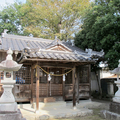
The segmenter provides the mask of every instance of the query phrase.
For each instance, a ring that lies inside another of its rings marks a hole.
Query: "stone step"
[[[55,102],[57,100],[53,97],[47,97],[45,98],[44,99],[44,103],[53,102]]]
[[[63,101],[63,96],[56,96],[52,98],[55,98],[56,101]],[[39,97],[39,102],[44,102],[44,98],[49,98],[49,97]],[[36,102],[36,98],[33,98],[33,102]],[[51,98],[51,97],[50,97]]]
[[[120,120],[120,114],[119,114],[112,112],[111,112],[107,110],[102,110],[100,113],[100,117],[104,118],[102,119],[113,120]]]
[[[39,102],[39,108],[42,109],[52,108],[59,107],[66,107],[66,102],[62,101],[54,101],[56,102],[51,102],[47,103]],[[34,110],[36,107],[36,103],[34,103],[33,106]]]
[[[22,117],[21,111],[18,109],[17,112],[13,112],[9,113],[9,112],[0,113],[0,120],[26,120],[26,119]]]

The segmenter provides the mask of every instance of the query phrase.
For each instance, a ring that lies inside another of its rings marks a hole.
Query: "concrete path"
[[[73,117],[80,116],[84,116],[89,115],[93,113],[93,111],[88,108],[104,107],[108,107],[108,102],[107,104],[103,102],[104,103],[100,102],[93,102],[90,100],[80,100],[80,103],[76,105],[77,109],[73,109],[72,104],[72,102],[66,102],[66,103],[62,101],[57,102],[53,103],[39,103],[40,105],[40,109],[38,113],[35,113],[35,109],[31,108],[31,105],[29,104],[19,104],[18,107],[21,110],[23,117],[27,119],[28,120],[41,120],[54,119],[54,118],[56,119]]]

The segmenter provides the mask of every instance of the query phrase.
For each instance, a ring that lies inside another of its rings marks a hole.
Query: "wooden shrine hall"
[[[80,49],[69,42],[63,42],[58,39],[53,40],[38,38],[22,36],[15,35],[11,35],[4,32],[1,37],[0,54],[0,62],[6,59],[6,51],[10,48],[14,51],[13,56],[14,60],[21,64],[23,64],[22,68],[18,71],[14,73],[14,78],[16,81],[15,87],[13,91],[15,98],[17,102],[24,102],[28,101],[32,103],[36,101],[36,106],[38,110],[39,106],[39,101],[46,102],[53,102],[59,100],[64,100],[73,99],[73,106],[75,106],[76,102],[76,100],[83,99],[89,99],[90,95],[90,74],[91,70],[90,65],[95,62],[96,58],[98,59],[104,55],[104,52],[99,52],[93,51],[90,49],[86,49],[86,51]],[[2,81],[3,77],[3,72],[1,72],[0,74],[1,76],[0,78]],[[2,94],[2,87],[0,93]]]

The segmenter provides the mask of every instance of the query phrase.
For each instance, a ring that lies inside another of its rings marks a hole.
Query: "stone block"
[[[120,120],[120,115],[116,113],[105,110],[103,110],[99,113],[101,113],[100,116],[101,117],[104,119],[113,120]]]
[[[117,120],[117,118],[118,118],[116,114],[111,114],[111,120]]]
[[[62,113],[60,114],[56,115],[55,114],[54,119],[59,119],[66,118],[66,114]]]
[[[110,107],[110,111],[116,113],[120,114],[120,103],[112,102],[111,101]]]
[[[106,113],[106,118],[110,120],[111,120],[111,114],[108,110]]]
[[[0,113],[0,120],[27,120],[24,118],[22,118],[22,115],[19,109],[16,113]]]

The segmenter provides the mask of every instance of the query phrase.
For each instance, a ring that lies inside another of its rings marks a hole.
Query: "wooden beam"
[[[72,72],[72,76],[73,86],[73,108],[76,109],[76,102],[75,95],[76,97],[75,84],[75,70],[76,72],[75,68],[75,66]]]
[[[40,61],[39,65],[40,67],[53,68],[62,68],[67,69],[71,69],[75,66],[68,64],[67,65],[65,64],[57,63],[57,64],[53,62],[51,63],[52,62],[47,63],[49,62],[43,62],[41,63]],[[32,66],[33,70],[37,64],[35,62]]]
[[[32,65],[32,69],[35,69],[35,66],[38,64],[36,63],[35,63]]]
[[[69,65],[71,64],[67,65],[59,63],[58,64],[52,63],[42,63],[38,65],[42,66],[40,67],[44,67],[55,68],[65,68],[69,69],[73,68],[73,65]]]
[[[33,70],[31,65],[31,101],[30,101],[33,108],[33,80],[34,72],[34,68]]]
[[[32,63],[23,63],[23,65],[32,65]]]
[[[54,62],[50,63],[52,62],[47,63],[49,62],[43,62],[38,64],[42,67],[56,68],[65,68],[69,69],[73,68],[73,65],[68,64],[68,65],[60,63],[57,63],[57,64]],[[36,64],[34,64],[33,66],[34,68]]]
[[[36,112],[40,111],[39,110],[39,67],[37,65],[36,73],[37,71],[36,82]]]
[[[72,60],[67,60],[53,59],[45,59],[31,58],[25,58],[21,60],[20,63],[24,62],[25,61],[44,61],[42,62],[47,61],[61,62],[67,62],[70,63],[68,62],[79,63],[95,63],[95,61],[81,61],[77,60],[79,61],[75,60],[76,61]]]

